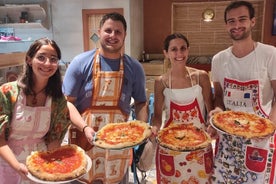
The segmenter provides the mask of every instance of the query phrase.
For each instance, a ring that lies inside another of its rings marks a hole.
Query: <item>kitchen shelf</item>
[[[26,52],[16,52],[14,53],[6,53],[0,54],[0,69],[10,67],[19,66],[24,64],[25,60]]]
[[[38,4],[5,4],[4,6],[0,6],[0,24],[1,22],[0,27],[4,27],[23,28],[45,28],[49,29],[50,25],[49,20],[50,20],[48,10],[48,5],[47,1],[44,1]],[[28,14],[28,20],[24,23],[20,23],[21,12],[27,12]]]

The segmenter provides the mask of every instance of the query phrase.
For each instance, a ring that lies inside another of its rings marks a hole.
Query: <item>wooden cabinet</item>
[[[23,65],[25,61],[26,52],[19,52],[15,53],[4,53],[0,54],[0,69],[3,68],[11,67],[16,66]]]
[[[47,1],[43,1],[42,3],[36,4],[7,4],[3,6],[0,6],[0,26],[3,27],[11,27],[18,28],[16,27],[25,28],[44,28],[42,27],[49,29],[49,24],[50,26],[49,19],[50,21],[49,14],[50,16],[48,9],[49,9]]]
[[[3,83],[12,81],[16,80],[21,72],[22,72],[24,63],[25,63],[25,58],[26,52],[19,52],[15,53],[1,53],[0,56],[0,85],[4,84]]]
[[[149,95],[154,92],[154,82],[156,77],[162,75],[164,72],[164,65],[162,60],[155,60],[157,61],[152,61],[148,63],[142,63],[142,65],[144,69],[146,77],[146,87],[147,97],[151,96]]]

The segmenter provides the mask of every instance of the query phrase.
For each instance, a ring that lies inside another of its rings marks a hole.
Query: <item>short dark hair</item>
[[[226,7],[226,8],[224,12],[224,19],[225,23],[227,22],[226,17],[226,15],[230,10],[241,7],[242,6],[248,7],[247,8],[249,12],[250,19],[254,18],[255,16],[255,10],[252,4],[252,3],[245,1],[235,1],[231,3]]]
[[[164,47],[163,49],[167,51],[168,51],[169,45],[171,40],[178,38],[180,38],[184,40],[186,43],[188,48],[189,46],[189,42],[188,40],[183,34],[179,33],[174,33],[169,35],[165,38],[164,43]]]
[[[113,20],[114,21],[119,21],[123,24],[125,32],[127,29],[127,24],[125,19],[124,16],[116,12],[112,12],[112,13],[105,14],[102,18],[100,22],[100,28],[102,27],[105,22],[109,19]]]
[[[34,86],[35,85],[32,76],[33,78],[33,71],[31,66],[26,62],[28,58],[29,58],[33,59],[37,53],[43,45],[51,45],[55,50],[57,54],[58,59],[60,60],[61,58],[61,51],[59,47],[55,41],[47,38],[42,38],[35,40],[30,46],[26,54],[25,61],[25,63],[23,73],[18,80],[18,84],[23,90],[26,95],[31,95],[35,92],[32,91]],[[54,75],[49,78],[45,91],[46,95],[48,95],[56,99],[56,98],[60,98],[63,96],[62,89],[62,83],[61,74],[58,66],[57,70]]]

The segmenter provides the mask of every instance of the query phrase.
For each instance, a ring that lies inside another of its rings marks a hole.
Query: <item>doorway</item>
[[[84,9],[82,10],[83,30],[83,37],[84,51],[86,51],[91,50],[95,48],[99,48],[99,41],[98,34],[99,24],[101,19],[104,14],[113,12],[117,12],[123,15],[123,10],[122,8],[119,8],[115,9]]]

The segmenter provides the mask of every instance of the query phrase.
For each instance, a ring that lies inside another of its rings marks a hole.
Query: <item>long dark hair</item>
[[[18,84],[23,90],[26,95],[30,95],[34,94],[33,89],[33,88],[35,84],[33,80],[33,72],[32,68],[27,62],[28,57],[32,59],[33,59],[40,48],[44,45],[51,45],[55,50],[57,54],[58,59],[61,59],[61,51],[60,49],[54,40],[51,40],[47,38],[40,38],[42,39],[35,40],[31,45],[28,50],[26,54],[25,61],[24,69],[22,74],[18,80]],[[49,78],[45,91],[46,95],[55,98],[59,98],[63,96],[62,89],[62,82],[61,75],[60,71],[58,67],[54,75]]]

